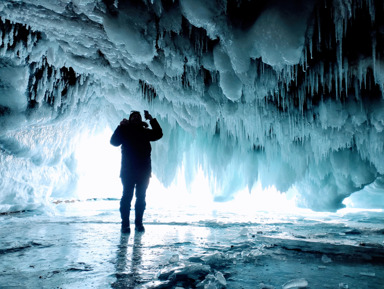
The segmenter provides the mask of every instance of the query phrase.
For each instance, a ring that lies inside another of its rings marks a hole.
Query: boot
[[[143,216],[144,210],[135,210],[135,230],[138,232],[144,232],[145,230],[145,229],[143,225]]]
[[[120,208],[121,217],[122,221],[121,226],[121,233],[125,234],[129,234],[130,232],[130,208],[126,208],[122,206]]]
[[[122,221],[121,229],[121,233],[125,234],[129,234],[130,232],[130,225],[129,221]]]

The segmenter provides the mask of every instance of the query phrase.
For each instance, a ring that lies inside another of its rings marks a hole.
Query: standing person
[[[163,135],[162,130],[157,120],[146,111],[144,115],[145,119],[150,121],[152,130],[148,128],[148,124],[142,121],[141,113],[137,111],[132,111],[128,119],[123,119],[112,135],[110,143],[115,146],[121,146],[122,154],[122,158],[120,176],[123,186],[123,194],[120,203],[120,212],[122,221],[122,225],[121,229],[122,233],[130,233],[130,209],[134,191],[136,186],[135,221],[135,229],[139,232],[144,232],[143,220],[143,216],[146,205],[145,198],[147,189],[151,175],[151,148],[150,141],[158,141]]]

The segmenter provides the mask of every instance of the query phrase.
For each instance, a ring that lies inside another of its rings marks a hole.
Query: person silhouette
[[[131,203],[135,189],[136,200],[135,205],[135,230],[139,232],[144,232],[143,217],[146,205],[146,191],[148,187],[152,171],[151,164],[151,146],[150,142],[159,140],[163,135],[162,130],[157,120],[150,115],[146,110],[144,114],[145,119],[150,121],[151,129],[149,128],[147,123],[142,121],[141,113],[137,111],[132,111],[128,119],[123,119],[115,130],[110,141],[112,145],[117,147],[121,145],[122,157],[120,175],[123,187],[123,193],[120,202],[120,213],[122,222],[121,229],[121,233],[130,233],[130,215]]]

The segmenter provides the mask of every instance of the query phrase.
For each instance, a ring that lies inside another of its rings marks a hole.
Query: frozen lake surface
[[[253,212],[230,211],[219,208],[203,211],[197,207],[168,209],[151,207],[147,209],[145,221],[146,232],[142,234],[133,232],[128,235],[121,235],[117,200],[64,203],[56,205],[51,212],[29,212],[0,216],[1,231],[0,236],[0,288],[216,288],[384,288],[384,213],[371,211],[328,214],[304,211],[299,213]]]

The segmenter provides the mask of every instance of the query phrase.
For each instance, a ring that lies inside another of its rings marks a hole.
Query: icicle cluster
[[[295,188],[300,205],[318,210],[337,210],[345,197],[371,183],[384,172],[383,151],[384,135],[383,93],[384,83],[383,45],[384,8],[380,0],[314,0],[289,3],[285,0],[269,1],[225,0],[210,1],[196,0],[152,1],[38,1],[26,0],[17,2],[6,0],[0,6],[0,60],[7,68],[0,68],[0,79],[5,97],[0,97],[0,114],[5,132],[24,130],[31,124],[50,125],[55,122],[76,120],[81,130],[91,129],[105,117],[113,127],[132,109],[148,109],[161,120],[165,133],[163,142],[154,148],[154,171],[164,183],[169,184],[182,164],[188,168],[191,180],[199,165],[217,181],[216,197],[220,200],[230,199],[237,190],[247,186],[251,189],[258,180],[265,187],[273,185],[283,192]],[[9,134],[3,133],[1,141],[13,139]],[[9,78],[10,67],[18,78]],[[61,144],[54,144],[53,151]]]

